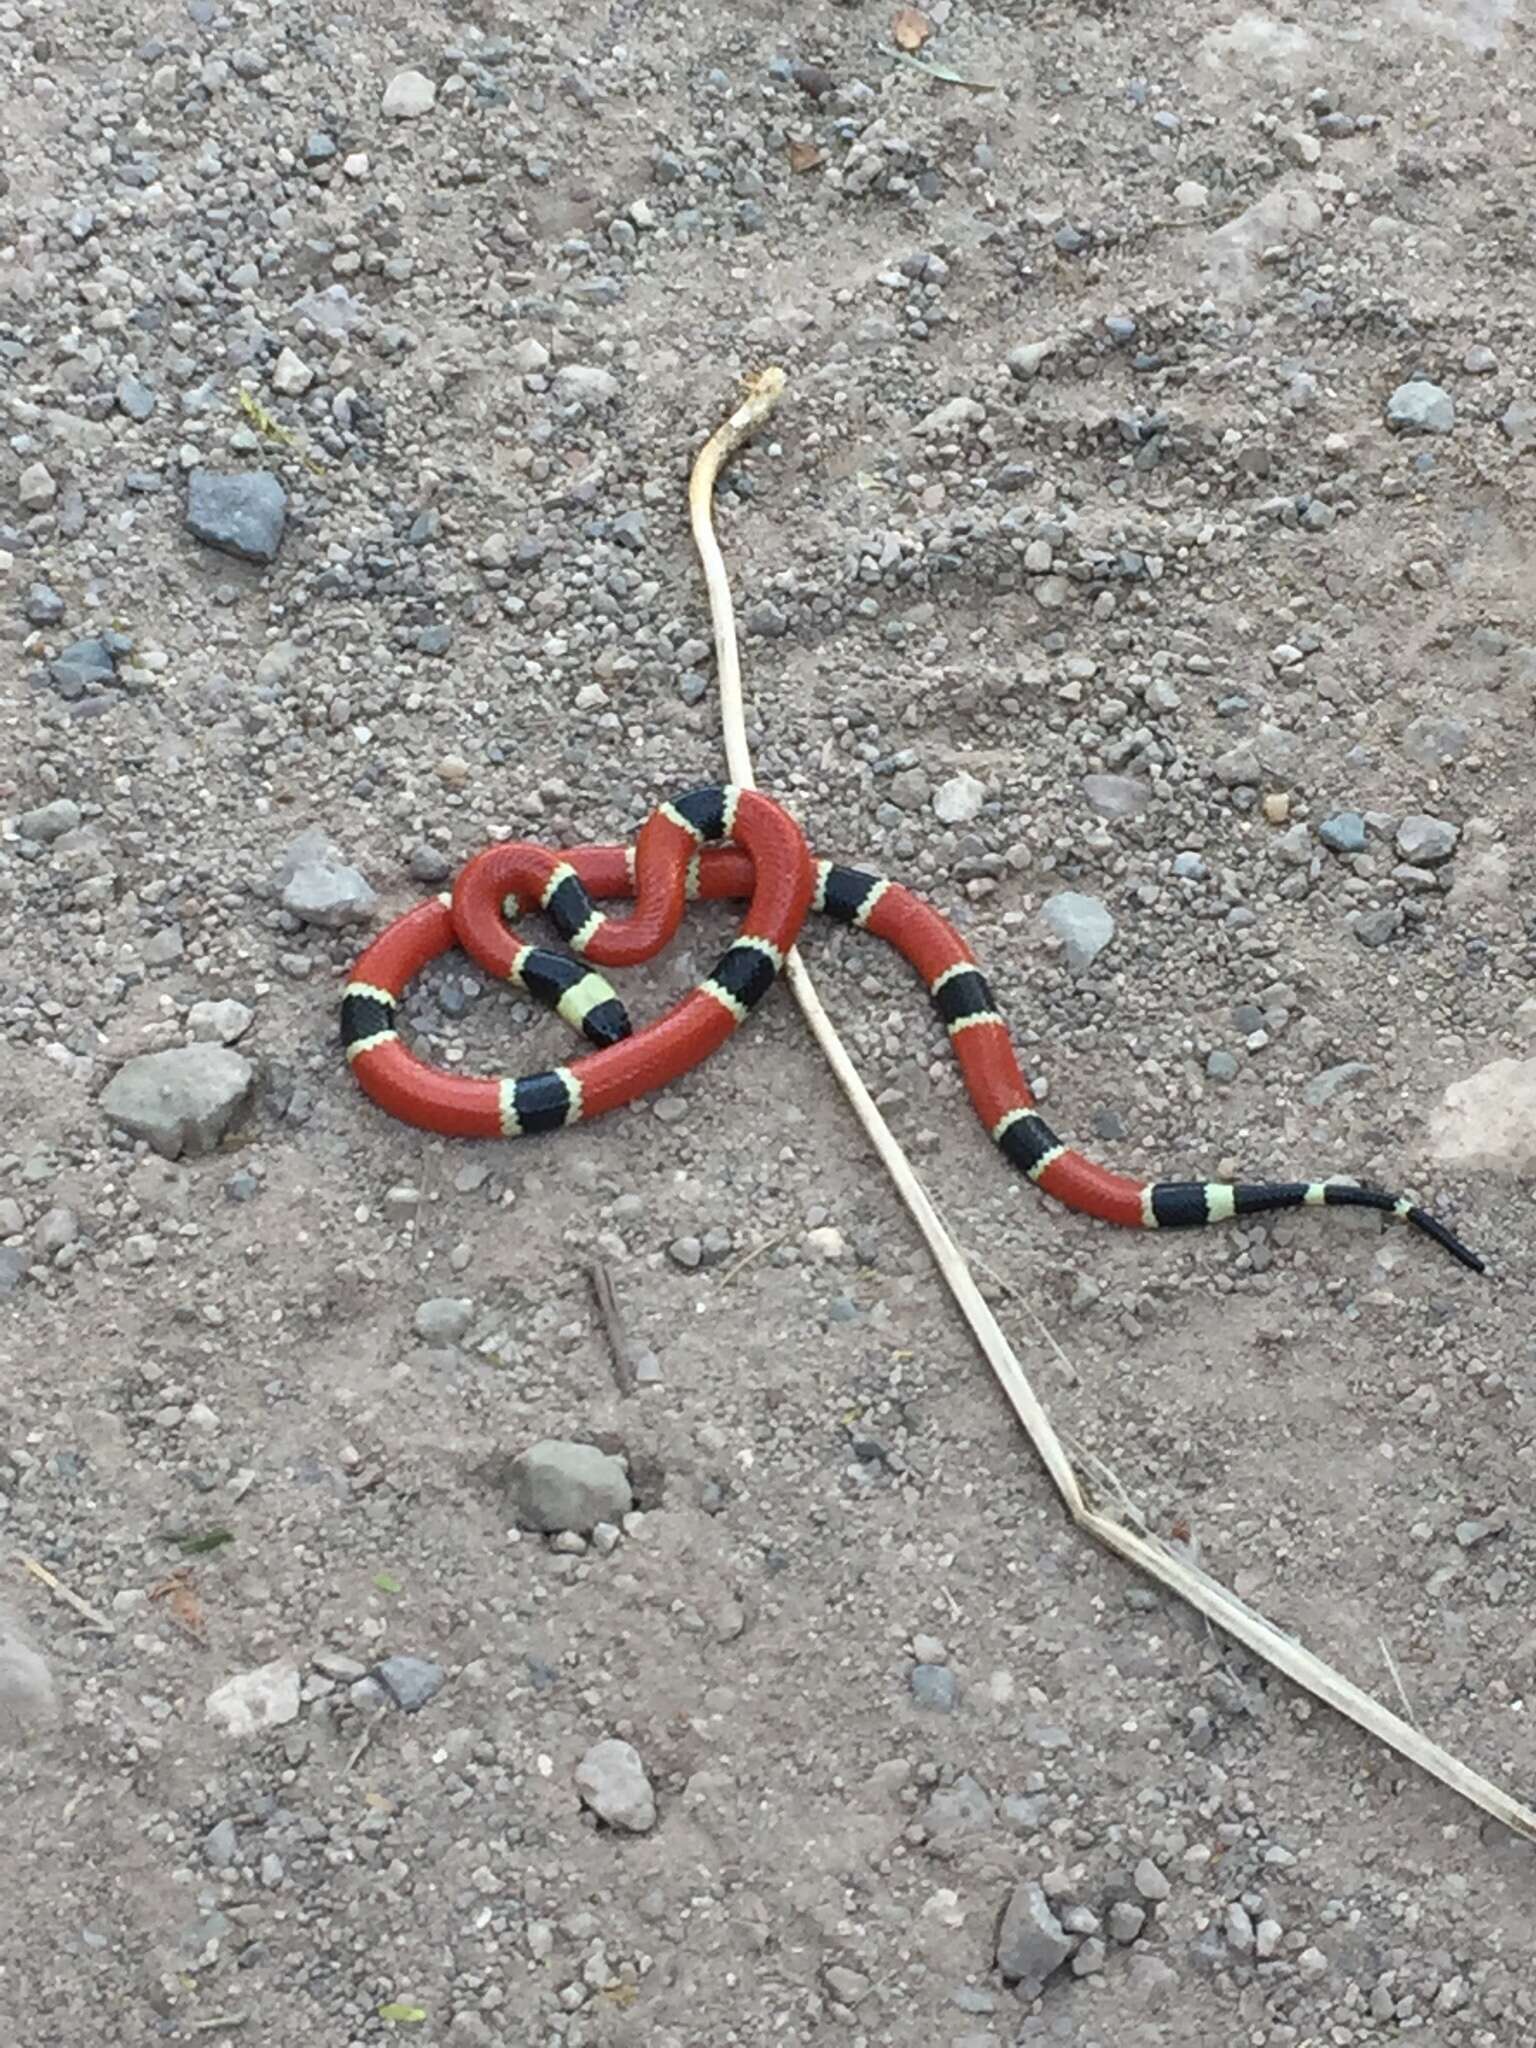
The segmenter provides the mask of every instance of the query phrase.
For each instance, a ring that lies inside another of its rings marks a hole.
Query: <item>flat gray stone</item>
[[[638,1753],[630,1743],[611,1737],[590,1746],[575,1767],[574,1778],[582,1802],[608,1825],[632,1832],[646,1832],[656,1824],[655,1795]]]
[[[936,1712],[953,1712],[958,1702],[958,1683],[954,1673],[945,1666],[931,1663],[918,1663],[912,1670],[909,1681],[912,1697],[917,1706]]]
[[[47,1662],[23,1636],[19,1626],[5,1608],[0,1606],[0,1743],[55,1721],[59,1707],[52,1678]]]
[[[213,1151],[249,1095],[255,1071],[244,1058],[223,1046],[197,1044],[137,1057],[124,1064],[103,1091],[100,1100],[107,1117],[135,1138],[144,1139],[162,1158],[198,1157]]]
[[[1151,799],[1151,786],[1138,778],[1106,774],[1090,774],[1083,777],[1081,785],[1082,792],[1090,807],[1104,818],[1126,818],[1134,816],[1145,810]]]
[[[437,88],[433,81],[420,71],[409,69],[396,74],[389,82],[382,97],[381,111],[386,118],[400,120],[420,118],[433,110],[437,97]]]
[[[236,1674],[210,1692],[205,1701],[205,1718],[220,1725],[226,1734],[238,1738],[256,1735],[296,1720],[300,1709],[300,1679],[297,1667],[288,1659],[279,1658],[264,1666]]]
[[[275,473],[261,471],[224,474],[205,469],[194,469],[188,479],[186,523],[193,535],[210,547],[244,560],[265,564],[274,561],[283,538],[288,500],[286,491]]]
[[[415,1333],[428,1343],[449,1344],[458,1342],[468,1331],[474,1316],[474,1302],[468,1298],[439,1297],[423,1302],[415,1312],[414,1323]]]
[[[1362,1083],[1375,1075],[1376,1068],[1369,1062],[1354,1060],[1340,1063],[1320,1072],[1305,1083],[1302,1092],[1304,1103],[1311,1108],[1322,1108],[1337,1095]]]
[[[556,396],[565,403],[577,403],[588,409],[599,407],[609,402],[618,394],[619,380],[609,371],[600,366],[568,363],[555,373],[553,383]]]
[[[0,1247],[0,1297],[9,1294],[18,1289],[25,1277],[30,1263],[30,1257],[26,1250],[19,1247]]]
[[[1112,914],[1100,900],[1074,891],[1061,891],[1050,897],[1042,907],[1041,915],[1044,923],[1063,943],[1069,970],[1075,974],[1083,973],[1114,938],[1116,927]]]
[[[1341,811],[1324,820],[1318,828],[1318,835],[1325,846],[1340,854],[1355,854],[1364,850],[1366,843],[1366,827],[1362,815],[1354,811]]]
[[[985,801],[986,792],[984,784],[966,771],[962,771],[944,782],[933,796],[933,809],[940,822],[950,825],[968,823],[979,815]]]
[[[566,1440],[542,1440],[513,1460],[508,1475],[519,1520],[524,1526],[551,1533],[569,1530],[588,1535],[599,1521],[618,1523],[634,1504],[628,1476],[622,1461],[590,1445]]]
[[[1004,1913],[997,1937],[996,1954],[998,1967],[1005,1980],[1017,1983],[1024,1998],[1036,1997],[1047,1979],[1069,1960],[1075,1944],[1053,1912],[1041,1886],[1031,1880],[1017,1886]]]

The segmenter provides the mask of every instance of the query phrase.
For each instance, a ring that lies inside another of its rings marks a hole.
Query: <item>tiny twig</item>
[[[115,1625],[110,1619],[77,1595],[36,1559],[23,1554],[19,1560],[24,1569],[48,1588],[55,1597],[102,1633],[116,1635]]]
[[[189,2032],[209,2032],[219,2030],[231,2030],[244,2026],[250,2018],[249,2012],[242,2011],[190,2019],[185,2023]]]
[[[1378,1638],[1380,1648],[1403,1708],[1405,1716],[1415,1727],[1420,1726],[1408,1695],[1398,1666],[1387,1641],[1383,1635]]]
[[[724,1271],[721,1277],[721,1285],[728,1285],[749,1265],[784,1242],[791,1232],[786,1228],[755,1244],[739,1255]]]
[[[362,1735],[347,1759],[345,1770],[350,1773],[361,1760],[372,1742],[372,1722],[364,1725]]]
[[[621,1395],[633,1394],[644,1367],[655,1364],[654,1355],[647,1346],[632,1336],[624,1320],[610,1273],[602,1261],[594,1258],[588,1266],[589,1277],[608,1338],[614,1377]]]

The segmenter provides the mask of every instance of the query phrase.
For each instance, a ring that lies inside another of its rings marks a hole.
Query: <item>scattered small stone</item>
[[[598,366],[579,364],[566,364],[556,372],[553,382],[556,396],[564,402],[577,404],[586,409],[596,409],[612,401],[618,395],[619,381],[611,372]]]
[[[1397,849],[1402,858],[1419,866],[1434,866],[1450,858],[1458,843],[1460,835],[1459,828],[1450,822],[1424,814],[1411,814],[1402,821],[1396,836]]]
[[[45,511],[53,505],[58,489],[56,481],[42,462],[33,462],[21,471],[17,484],[18,498],[23,509],[33,513]]]
[[[125,375],[116,386],[115,400],[119,410],[127,417],[139,423],[147,421],[155,412],[158,402],[156,394],[150,386],[137,377]]]
[[[646,1832],[655,1825],[657,1814],[654,1792],[637,1750],[628,1742],[611,1737],[590,1746],[575,1767],[574,1779],[582,1802],[608,1825],[635,1833]]]
[[[593,1446],[566,1440],[543,1440],[512,1461],[508,1477],[519,1520],[524,1526],[550,1533],[569,1529],[588,1535],[600,1520],[619,1524],[634,1505],[630,1481],[622,1461]]]
[[[1455,404],[1450,394],[1437,385],[1424,380],[1414,380],[1399,386],[1388,400],[1386,411],[1387,424],[1400,433],[1450,434],[1455,424]]]
[[[1341,811],[1324,820],[1318,828],[1318,836],[1329,849],[1342,855],[1356,854],[1364,850],[1366,843],[1366,827],[1362,815],[1354,811]]]
[[[81,820],[80,808],[72,799],[56,798],[48,804],[22,814],[16,822],[21,836],[48,845],[79,827]]]
[[[985,800],[985,785],[967,772],[962,771],[941,785],[933,797],[933,809],[940,822],[949,825],[969,823],[979,815]]]
[[[314,380],[314,373],[292,348],[284,346],[272,371],[273,386],[282,396],[301,397],[310,387]]]
[[[101,1093],[101,1106],[108,1117],[134,1138],[145,1140],[158,1155],[170,1159],[199,1156],[212,1152],[248,1098],[255,1072],[244,1058],[223,1046],[199,1044],[140,1056],[125,1063]]]
[[[204,1714],[232,1737],[247,1737],[295,1721],[300,1710],[300,1678],[296,1664],[282,1658],[232,1677],[208,1694]]]
[[[1063,944],[1068,968],[1074,974],[1083,974],[1115,936],[1115,919],[1106,906],[1096,898],[1072,891],[1060,891],[1048,898],[1041,911],[1043,922]]]
[[[205,1836],[202,1847],[205,1862],[214,1870],[224,1870],[234,1865],[239,1855],[239,1837],[234,1823],[229,1817],[219,1821]]]
[[[436,105],[437,89],[433,81],[418,70],[408,69],[398,73],[389,81],[382,98],[381,111],[387,119],[406,120],[419,118],[431,112]]]
[[[350,924],[366,922],[376,908],[377,896],[360,871],[328,856],[304,859],[290,874],[282,890],[281,901],[284,909],[304,922],[325,929],[338,929]]]
[[[195,537],[216,550],[256,563],[271,563],[276,558],[284,532],[288,502],[287,493],[277,476],[269,471],[254,471],[228,475],[195,468],[188,478],[186,524]]]
[[[415,1333],[427,1343],[449,1345],[457,1342],[469,1331],[474,1315],[474,1302],[468,1298],[438,1297],[419,1304],[414,1316]]]
[[[1036,1997],[1049,1977],[1069,1960],[1075,1945],[1055,1915],[1039,1882],[1027,1881],[1016,1886],[1003,1915],[996,1942],[996,1962],[1004,1979],[1017,1984],[1024,1999]]]
[[[58,1701],[48,1663],[22,1634],[20,1627],[6,1608],[0,1605],[0,1742],[29,1735],[33,1731],[57,1720]],[[0,1295],[7,1291],[0,1277]]]
[[[231,1045],[246,1034],[254,1020],[254,1013],[244,1004],[232,999],[219,1001],[205,1000],[193,1005],[188,1015],[188,1030],[195,1040]]]
[[[1129,1945],[1139,1938],[1145,1926],[1147,1917],[1145,1909],[1133,1901],[1121,1899],[1110,1907],[1106,1922],[1111,1938],[1123,1945]]]
[[[1137,1892],[1141,1899],[1153,1904],[1165,1902],[1170,1895],[1171,1888],[1168,1879],[1150,1858],[1143,1858],[1136,1867],[1133,1880]]]
[[[953,1672],[945,1665],[917,1664],[912,1670],[909,1683],[913,1698],[918,1707],[941,1712],[952,1712],[958,1701],[958,1683]]]
[[[435,1697],[445,1681],[444,1669],[435,1662],[408,1654],[395,1654],[383,1660],[373,1668],[372,1676],[401,1710],[414,1714]]]
[[[1470,749],[1471,735],[1465,723],[1452,717],[1432,713],[1423,715],[1410,723],[1403,736],[1404,752],[1417,763],[1427,769],[1436,769],[1461,758]]]
[[[1083,778],[1081,785],[1083,794],[1090,806],[1102,817],[1119,819],[1133,817],[1144,811],[1151,799],[1152,792],[1149,784],[1137,778],[1104,774],[1089,774]]]
[[[25,605],[25,616],[30,624],[45,627],[56,625],[63,618],[65,609],[64,601],[58,592],[46,583],[39,582],[31,585]]]
[[[1353,922],[1354,935],[1362,945],[1374,949],[1388,944],[1402,930],[1403,914],[1400,905],[1392,904],[1362,914]]]
[[[1517,399],[1511,403],[1500,417],[1499,426],[1506,437],[1515,447],[1524,448],[1536,444],[1536,401]]]

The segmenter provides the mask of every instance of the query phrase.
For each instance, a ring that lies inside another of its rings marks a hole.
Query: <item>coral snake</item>
[[[374,1103],[411,1124],[448,1136],[505,1138],[544,1132],[593,1118],[674,1082],[719,1048],[770,990],[811,909],[889,942],[921,976],[948,1034],[976,1113],[1004,1156],[1046,1194],[1072,1209],[1120,1226],[1184,1228],[1303,1206],[1365,1207],[1415,1226],[1476,1273],[1485,1263],[1430,1213],[1387,1191],[1346,1181],[1144,1183],[1109,1171],[1062,1144],[1036,1111],[990,988],[971,950],[949,922],[914,892],[870,872],[814,859],[798,825],[780,805],[756,790],[710,784],[658,807],[630,846],[585,846],[558,852],[525,842],[494,844],[461,869],[451,893],[432,898],[391,923],[359,958],[341,1003],[341,1037],[352,1072]],[[406,1048],[398,1026],[404,988],[431,960],[454,945],[578,1029],[594,1049],[556,1068],[515,1078],[473,1077],[427,1065]],[[650,960],[670,942],[693,898],[749,901],[739,932],[709,974],[663,1016],[637,1031],[598,966],[620,967]],[[506,920],[543,911],[571,952],[528,944]],[[594,901],[633,898],[628,916],[606,916]]]

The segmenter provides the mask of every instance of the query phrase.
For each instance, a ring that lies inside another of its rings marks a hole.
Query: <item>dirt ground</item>
[[[1078,1454],[1226,1582],[1502,1786],[1536,1788],[1531,1256],[1536,1140],[1536,825],[1530,23],[1511,2],[933,6],[893,27],[894,5],[432,5],[18,0],[0,10],[0,619],[0,1817],[0,2010],[34,2048],[213,2040],[759,2048],[759,2044],[1502,2048],[1536,2041],[1536,1852],[1299,1694],[1071,1530],[783,988],[718,1057],[635,1110],[517,1143],[441,1141],[376,1110],[341,1057],[337,1002],[360,948],[493,837],[622,842],[662,799],[722,775],[708,615],[683,499],[690,460],[754,369],[785,366],[782,411],[722,483],[717,520],[740,613],[758,773],[825,853],[925,890],[983,960],[1053,1125],[1099,1159],[1145,1177],[1356,1175],[1413,1193],[1489,1260],[1479,1277],[1409,1230],[1341,1211],[1152,1236],[1064,1212],[1011,1172],[977,1125],[922,987],[887,948],[813,918],[803,949],[861,1064]],[[420,977],[405,1015],[424,1058],[496,1074],[570,1055],[567,1029],[455,954]],[[530,1528],[523,1452],[547,1438],[607,1452],[608,1505],[561,1534]],[[640,1018],[696,980],[734,925],[715,905],[621,991]],[[167,1135],[119,1105],[147,1071],[207,1098]],[[647,1362],[625,1389],[587,1275],[597,1256]],[[197,512],[208,470],[238,484],[242,557]]]

